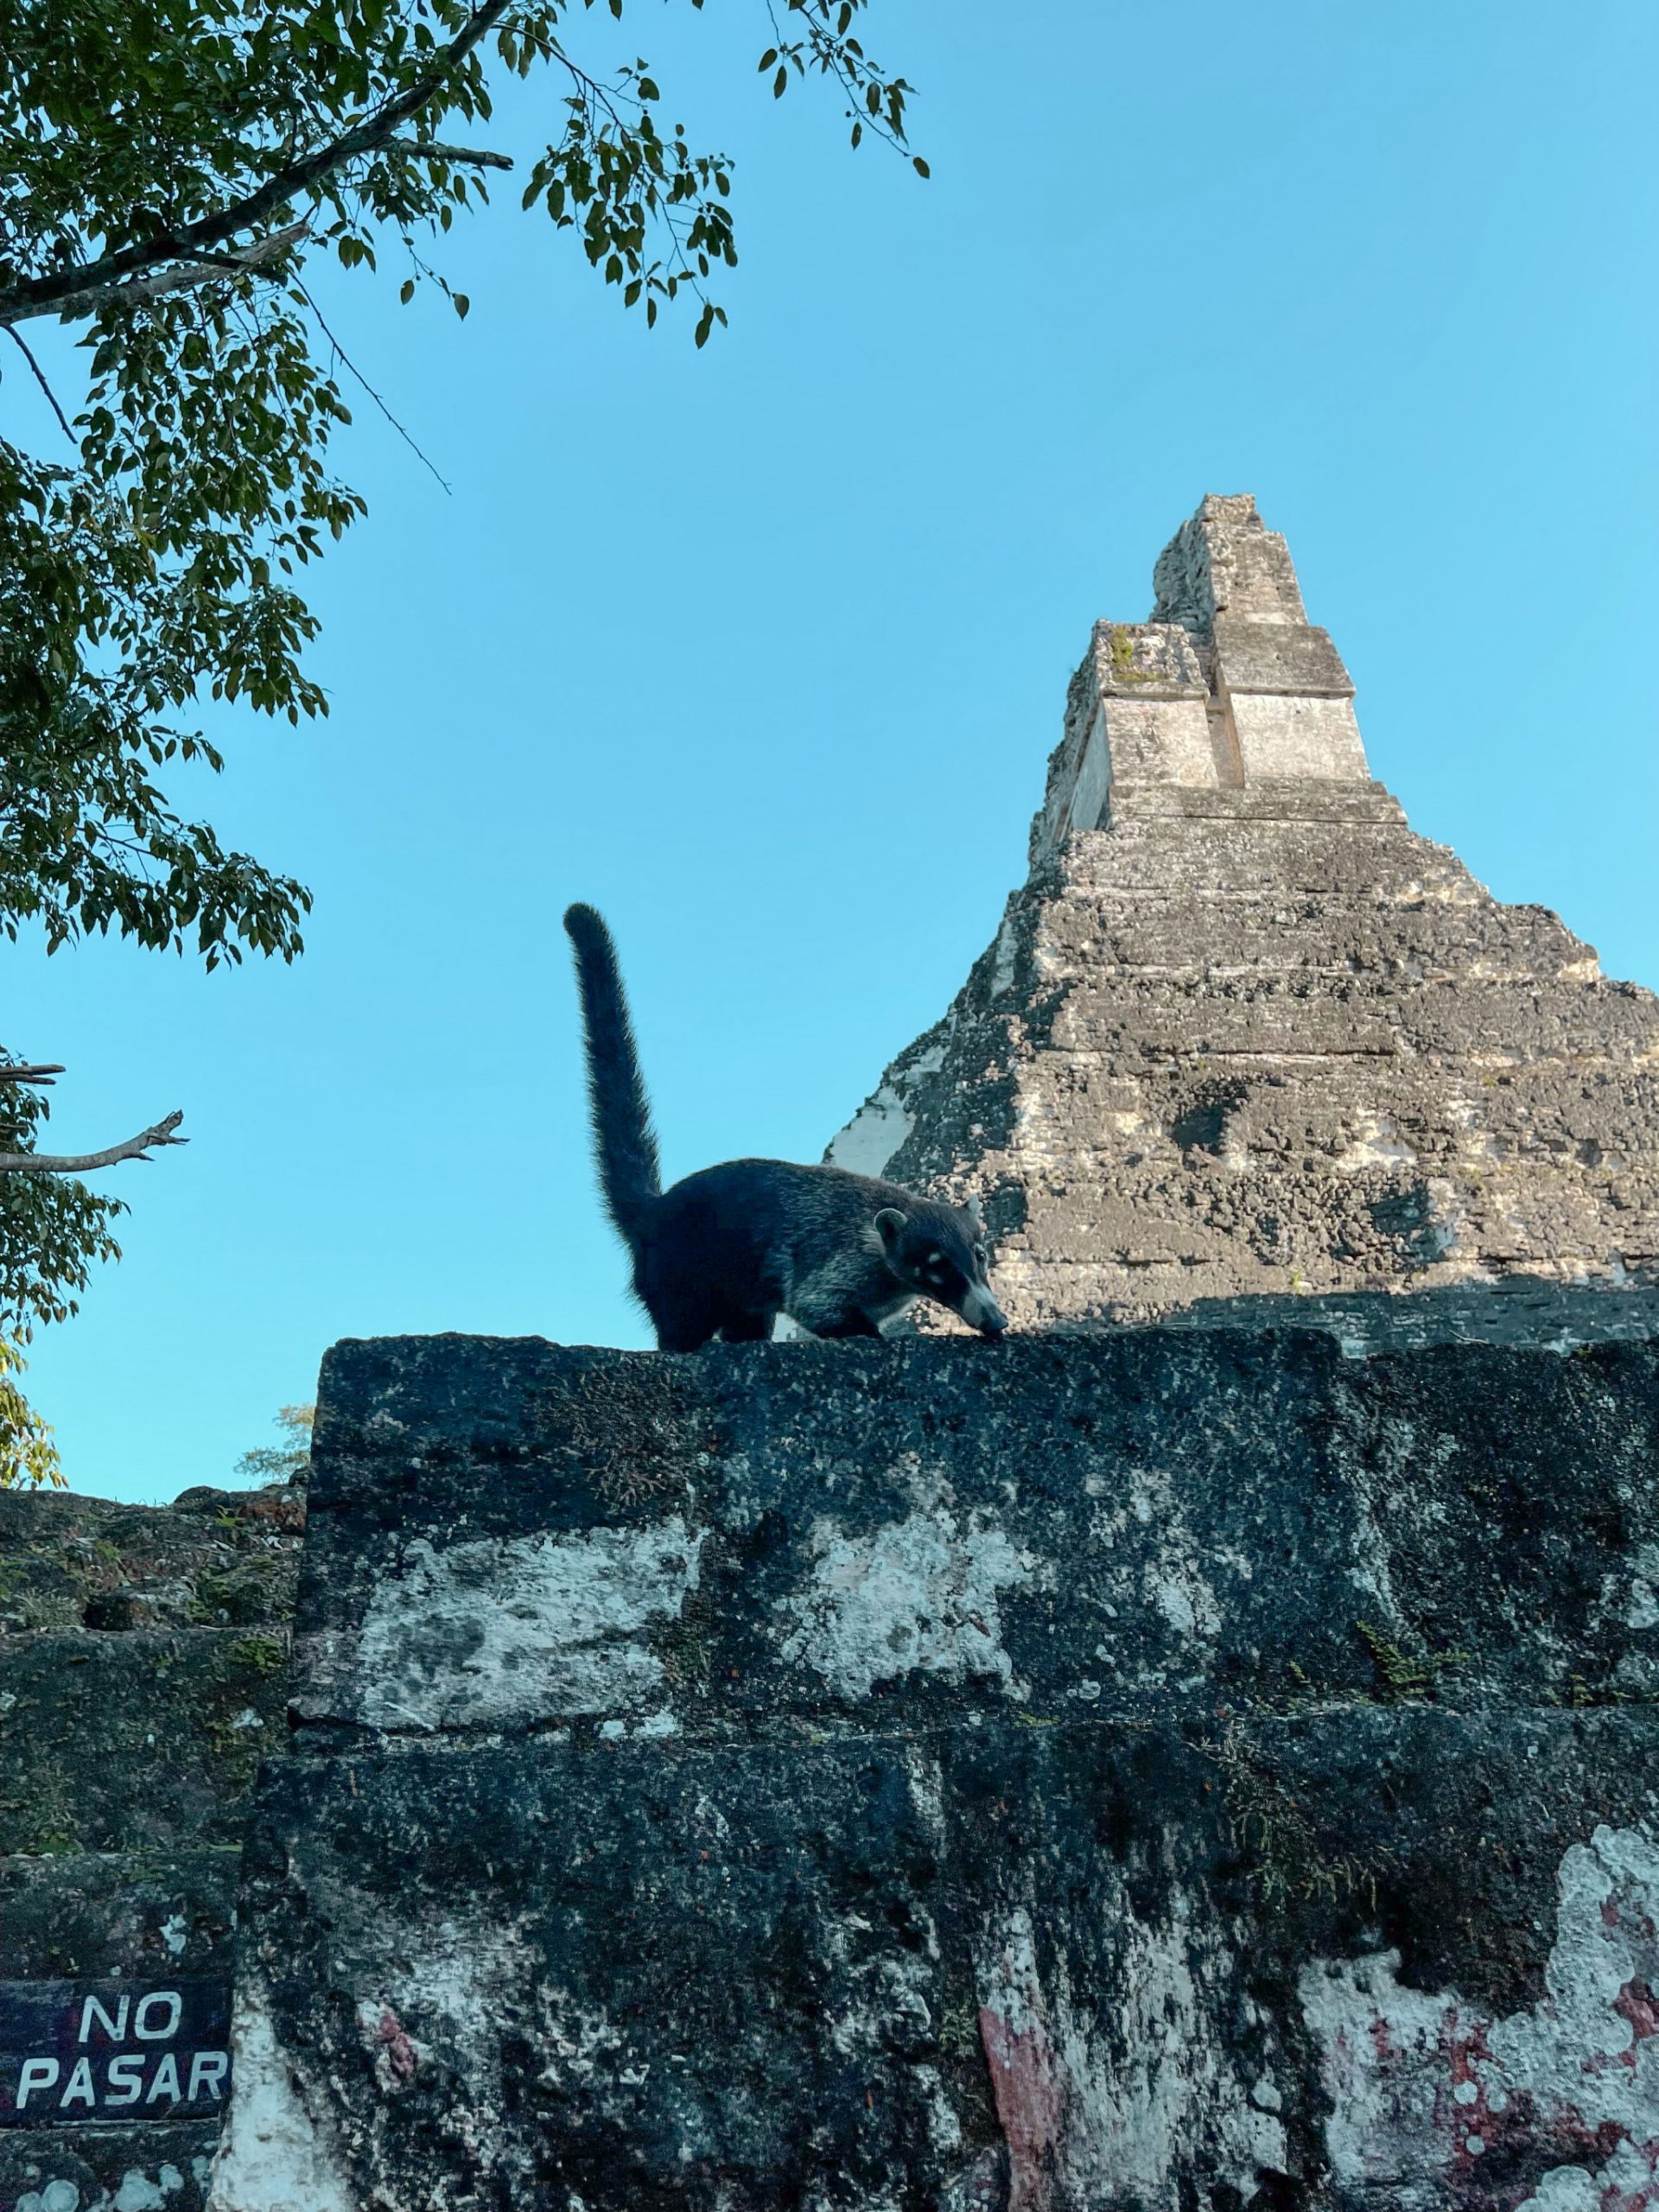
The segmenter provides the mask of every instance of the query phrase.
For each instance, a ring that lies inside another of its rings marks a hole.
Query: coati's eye
[[[973,1257],[976,1264],[982,1272],[988,1266],[988,1253],[986,1249],[982,1243],[976,1243],[973,1249]]]

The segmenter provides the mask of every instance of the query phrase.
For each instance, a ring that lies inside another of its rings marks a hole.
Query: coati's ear
[[[874,1217],[874,1226],[886,1247],[892,1248],[908,1224],[908,1216],[897,1208],[888,1207],[879,1210]]]
[[[969,1196],[966,1202],[964,1210],[976,1228],[982,1230],[984,1224],[980,1198],[976,1193]]]

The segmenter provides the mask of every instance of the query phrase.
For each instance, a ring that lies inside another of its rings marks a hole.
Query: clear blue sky
[[[396,281],[331,280],[324,296],[342,340],[454,486],[448,498],[365,403],[340,454],[372,514],[315,579],[332,719],[299,734],[223,717],[232,768],[209,804],[226,833],[309,881],[318,901],[301,964],[217,975],[115,947],[5,950],[8,1046],[69,1063],[51,1134],[65,1147],[107,1141],[181,1104],[192,1145],[104,1179],[136,1207],[79,1320],[36,1340],[30,1381],[78,1489],[142,1500],[224,1479],[338,1336],[454,1330],[645,1343],[591,1190],[562,906],[576,895],[601,906],[620,935],[671,1174],[741,1153],[815,1158],[897,1050],[939,1014],[997,925],[1091,620],[1145,618],[1153,556],[1205,491],[1254,491],[1353,672],[1373,770],[1502,897],[1554,906],[1619,975],[1659,986],[1654,628],[1659,181],[1650,154],[1659,16],[1649,0],[1144,5],[877,0],[865,42],[918,86],[913,131],[931,184],[873,146],[849,155],[836,103],[804,89],[775,107],[753,70],[764,10],[728,0],[706,11],[630,7],[626,38],[652,60],[671,109],[734,157],[742,267],[723,289],[733,329],[696,354],[688,316],[649,335],[510,188],[445,249],[473,314],[394,305]],[[531,147],[545,79],[505,100],[497,143]]]

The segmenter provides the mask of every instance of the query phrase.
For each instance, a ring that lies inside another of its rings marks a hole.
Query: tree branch
[[[10,1065],[0,1065],[0,1083],[20,1083],[50,1087],[57,1075],[66,1071],[62,1064],[18,1064]]]
[[[170,249],[167,258],[175,260],[180,253],[193,254],[184,265],[168,268],[124,281],[105,283],[79,295],[67,312],[89,316],[112,304],[122,305],[145,301],[211,281],[216,276],[255,271],[293,245],[309,228],[308,218],[256,242],[235,255],[213,256],[186,248]],[[29,308],[13,317],[5,298],[0,296],[0,327],[11,327],[11,335],[18,337],[14,322],[48,310]]]
[[[124,281],[230,240],[238,232],[254,226],[334,171],[362,156],[380,150],[443,88],[455,69],[513,3],[513,0],[484,0],[440,55],[433,68],[372,115],[323,147],[288,165],[252,192],[223,210],[142,243],[122,248],[80,267],[27,280],[0,295],[0,327],[48,314],[79,317],[92,310],[85,302],[95,294],[101,307],[111,295],[129,297]],[[199,276],[175,272],[168,290]]]
[[[510,171],[514,167],[512,157],[492,150],[469,149],[438,143],[393,138],[386,142],[386,150],[394,150],[443,160],[452,163],[463,163]]]
[[[189,1141],[174,1134],[183,1117],[180,1109],[135,1137],[102,1151],[82,1155],[57,1156],[32,1154],[0,1155],[0,1173],[79,1173],[110,1166],[129,1159],[148,1160],[149,1147],[183,1144]]]

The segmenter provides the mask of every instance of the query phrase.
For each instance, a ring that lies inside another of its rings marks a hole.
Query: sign
[[[179,1978],[167,1982],[0,1981],[0,2127],[155,2122],[219,2116],[230,2090],[229,1986],[222,1983]]]

